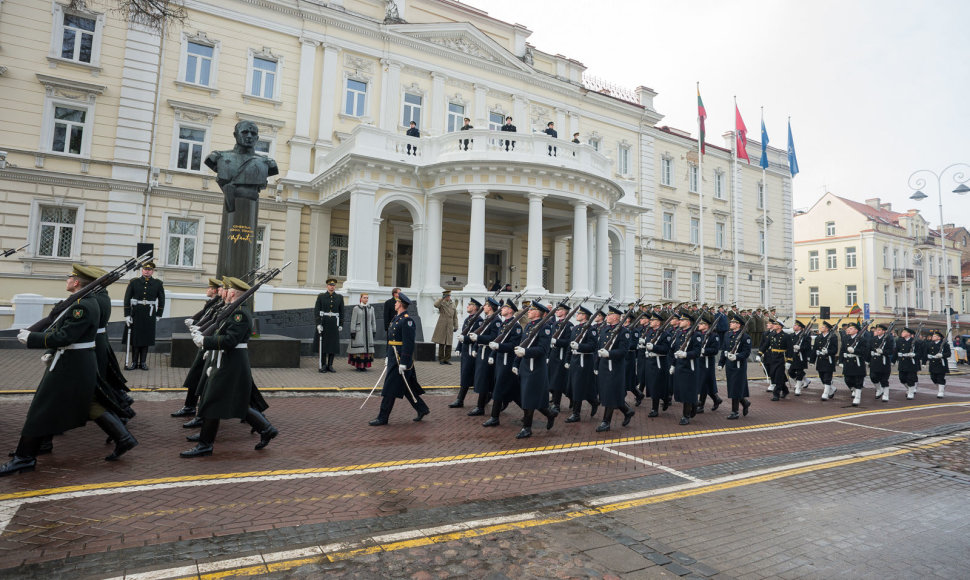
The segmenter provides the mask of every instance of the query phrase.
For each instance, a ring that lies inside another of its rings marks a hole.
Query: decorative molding
[[[344,58],[344,64],[345,68],[354,69],[358,74],[361,72],[372,74],[374,62],[364,57],[354,55],[347,53]]]
[[[36,77],[45,87],[45,91],[48,97],[59,97],[79,101],[86,101],[89,103],[94,103],[97,96],[102,95],[107,87],[103,85],[99,85],[55,77],[38,73],[37,72]]]
[[[279,129],[285,126],[285,121],[267,118],[240,112],[237,111],[236,118],[241,121],[249,121],[257,125],[260,130],[266,129],[271,133],[274,138],[277,136]]]
[[[213,118],[221,113],[221,109],[168,99],[167,103],[175,112],[175,116],[176,120],[185,120],[200,123],[211,126]]]

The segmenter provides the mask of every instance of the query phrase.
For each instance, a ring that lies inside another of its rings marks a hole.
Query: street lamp
[[[957,186],[952,192],[961,195],[970,192],[970,188],[965,184],[970,178],[966,171],[970,169],[970,165],[963,163],[955,163],[944,168],[938,174],[926,169],[917,170],[911,174],[908,180],[910,188],[917,190],[909,197],[917,202],[929,197],[921,190],[927,186],[927,180],[921,175],[926,174],[935,178],[937,182],[937,188],[939,203],[940,221],[941,255],[943,267],[944,291],[944,307],[947,333],[946,338],[950,343],[952,353],[952,329],[950,316],[951,310],[948,283],[948,262],[945,251],[946,236],[943,228],[944,222],[942,200],[942,178],[949,170],[954,170],[952,177]]]

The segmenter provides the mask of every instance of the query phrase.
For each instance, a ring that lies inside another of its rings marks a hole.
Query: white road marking
[[[603,451],[655,468],[685,479],[698,483],[706,483],[704,480],[697,478],[688,474],[666,466],[656,463],[647,460],[636,456],[620,452],[609,447],[602,447]]]

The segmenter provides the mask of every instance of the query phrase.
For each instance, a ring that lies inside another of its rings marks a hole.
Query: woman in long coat
[[[376,321],[373,307],[368,304],[369,298],[368,294],[362,293],[360,297],[360,303],[354,306],[351,313],[350,332],[351,340],[348,350],[348,364],[355,366],[357,371],[365,372],[372,364],[375,350],[374,343],[376,328]]]

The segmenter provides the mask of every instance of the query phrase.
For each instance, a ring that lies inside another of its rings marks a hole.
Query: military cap
[[[649,316],[650,319],[655,319],[661,321],[665,320],[662,314],[658,312],[652,312]]]
[[[228,281],[229,277],[227,276],[223,276],[222,279],[222,286],[227,289],[231,287]]]
[[[452,292],[450,291],[452,290],[445,290],[442,292],[442,296],[450,296]]]
[[[326,280],[326,285],[336,285],[337,283],[337,279],[333,277],[331,277]]]
[[[514,313],[518,310],[513,300],[509,299],[503,301],[502,306],[502,307],[506,307],[510,308]]]
[[[907,332],[911,335],[915,335],[916,334],[914,330],[912,328],[908,327],[904,327],[901,332],[903,331]]]
[[[672,312],[670,318],[674,320],[679,320],[681,317],[679,313],[677,312]]]
[[[402,302],[405,306],[409,306],[412,302],[410,298],[405,295],[403,291],[399,291],[395,301]]]
[[[933,329],[930,333],[931,337],[933,335],[940,336],[941,338],[943,337],[943,333],[942,331],[937,329]]]
[[[564,309],[568,312],[570,310],[570,306],[564,301],[557,304],[556,309]]]
[[[486,304],[490,306],[494,310],[498,309],[500,305],[499,302],[492,297],[488,297],[487,299],[486,297]]]
[[[623,311],[616,307],[612,305],[611,304],[608,308],[608,312],[611,314],[623,315],[624,313]]]
[[[478,309],[482,307],[482,303],[478,301],[478,300],[474,298],[470,298],[469,301],[470,303],[475,305]]]
[[[543,314],[549,313],[549,308],[543,304],[538,300],[531,302],[530,309],[536,309]]]
[[[801,321],[796,319],[793,324],[793,326],[798,326],[802,328],[805,328],[805,324]]]
[[[581,306],[578,311],[578,312],[583,313],[589,317],[593,316],[592,315],[592,312],[588,309],[585,307]]]
[[[832,323],[825,321],[824,321],[820,324],[830,330],[834,327],[833,326]]]
[[[144,269],[155,269],[156,266],[153,260],[150,260],[144,263],[140,266]]]
[[[226,283],[228,288],[239,290],[246,291],[250,289],[249,285],[243,281],[237,278],[233,277],[225,277],[224,279]]]
[[[874,327],[877,328],[884,330],[882,331],[886,331],[888,330],[888,326],[886,324],[882,323],[878,324]]]
[[[709,325],[713,322],[713,317],[710,313],[706,312],[704,312],[700,315],[701,321]]]
[[[71,275],[88,282],[91,282],[99,278],[104,275],[104,271],[97,268],[86,266],[77,263],[73,263]]]
[[[857,330],[861,330],[861,326],[859,323],[855,322],[851,322],[847,324],[847,327],[853,327],[857,329]]]
[[[745,325],[745,321],[740,315],[733,313],[732,313],[729,318],[729,322],[735,322],[741,325]]]
[[[208,278],[208,281],[209,287],[217,288],[221,288],[223,285],[221,281],[217,278]]]
[[[693,323],[696,319],[696,315],[692,313],[688,312],[682,312],[680,318],[681,320],[685,319],[689,320]]]

